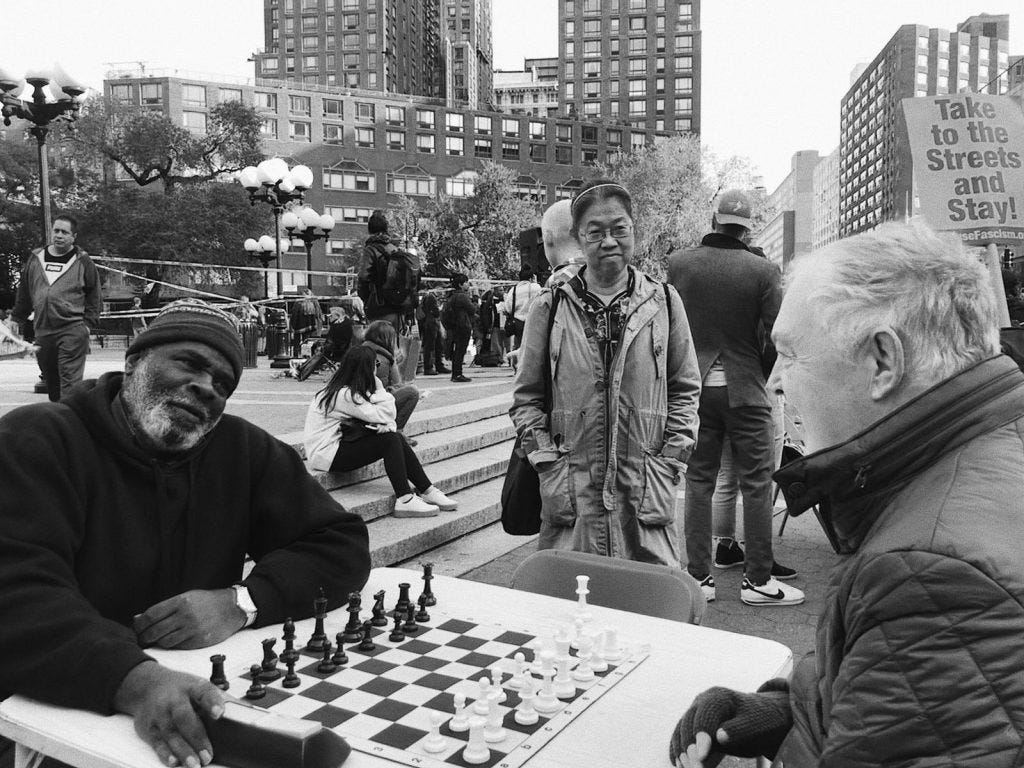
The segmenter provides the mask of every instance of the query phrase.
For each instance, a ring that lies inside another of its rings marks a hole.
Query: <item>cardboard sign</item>
[[[949,94],[929,97],[910,98],[902,100],[914,166],[914,177],[922,214],[935,229],[956,231],[965,243],[980,244],[997,242],[1024,244],[1024,112],[1010,97],[981,94]]]

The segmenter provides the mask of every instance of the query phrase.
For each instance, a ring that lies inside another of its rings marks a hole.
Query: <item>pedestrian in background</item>
[[[451,373],[449,369],[444,366],[443,359],[444,340],[440,319],[440,308],[434,291],[429,290],[421,292],[418,310],[422,316],[418,318],[420,336],[422,343],[422,354],[424,375],[429,376]]]
[[[503,309],[507,317],[512,321],[511,328],[506,327],[506,335],[510,329],[514,338],[513,349],[518,349],[521,345],[525,321],[535,298],[539,295],[542,289],[537,283],[534,270],[530,266],[525,266],[520,269],[519,276],[519,282],[510,289],[503,303]]]
[[[370,323],[366,330],[362,344],[374,351],[376,357],[375,374],[381,381],[385,389],[395,397],[397,430],[403,430],[420,399],[420,390],[413,384],[405,384],[401,374],[401,352],[398,342],[398,335],[389,321],[379,320]],[[416,441],[406,438],[411,445],[415,445]]]
[[[476,308],[470,297],[466,287],[468,276],[462,273],[457,273],[451,276],[452,290],[445,303],[441,318],[449,337],[451,365],[451,382],[464,383],[472,380],[463,374],[463,365],[473,328]]]

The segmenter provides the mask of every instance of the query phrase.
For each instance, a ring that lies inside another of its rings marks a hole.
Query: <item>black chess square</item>
[[[322,681],[311,686],[303,691],[303,695],[318,701],[327,702],[333,701],[351,690],[351,689],[330,682]]]
[[[427,642],[421,639],[414,639],[402,644],[401,649],[405,652],[425,655],[440,647],[438,644]]]
[[[450,713],[454,713],[454,695],[448,691],[443,691],[433,698],[423,704],[424,708]]]
[[[432,657],[425,656],[408,662],[406,665],[413,668],[422,669],[428,671],[433,671],[445,666],[449,663],[448,661]]]
[[[425,736],[427,732],[396,723],[394,723],[371,737],[371,741],[377,742],[383,744],[399,749],[403,750],[407,749]]]
[[[500,661],[499,657],[488,654],[484,654],[475,652],[472,652],[456,660],[457,662],[482,668],[487,668]]]
[[[438,629],[460,635],[464,634],[475,627],[476,625],[472,623],[455,619],[450,619],[443,624],[437,627]]]
[[[292,694],[284,690],[268,686],[264,697],[257,699],[246,699],[256,706],[268,709],[292,696]]]
[[[353,666],[352,668],[368,674],[376,675],[380,675],[396,667],[396,664],[375,659],[368,659]]]
[[[380,696],[387,697],[404,687],[406,683],[399,681],[381,677],[377,677],[358,687],[359,690]]]
[[[522,646],[526,646],[535,638],[524,633],[506,631],[494,639],[493,641],[509,645]]]
[[[432,672],[416,680],[414,684],[424,687],[441,691],[446,690],[460,683],[460,679],[450,676]]]
[[[450,641],[447,645],[457,648],[468,650],[474,650],[485,644],[487,641],[479,638],[460,636]]]
[[[394,722],[400,719],[417,708],[415,705],[405,703],[394,700],[387,699],[373,705],[365,710],[365,714],[382,719]]]
[[[333,728],[345,722],[356,715],[356,713],[337,707],[328,704],[303,716],[307,719],[320,723],[327,728]]]

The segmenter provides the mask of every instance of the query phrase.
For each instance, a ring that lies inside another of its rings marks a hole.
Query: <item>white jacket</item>
[[[503,302],[502,307],[507,316],[513,314],[513,304],[515,319],[525,322],[533,301],[543,289],[540,285],[533,281],[521,281],[507,291]]]
[[[342,434],[342,421],[356,420],[371,424],[383,425],[382,431],[396,431],[396,406],[394,396],[386,390],[380,380],[375,377],[376,390],[367,401],[357,394],[355,398],[347,387],[339,390],[332,409],[326,412],[319,406],[320,395],[315,396],[308,409],[305,423],[303,440],[306,456],[312,470],[328,471],[337,453]]]

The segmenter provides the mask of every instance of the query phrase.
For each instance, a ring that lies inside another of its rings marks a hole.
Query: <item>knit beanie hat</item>
[[[148,348],[164,344],[185,341],[197,341],[208,345],[222,354],[232,366],[236,386],[241,377],[244,355],[241,337],[234,318],[216,307],[197,299],[184,299],[166,305],[149,324],[147,329],[138,335],[126,351],[126,357]]]

